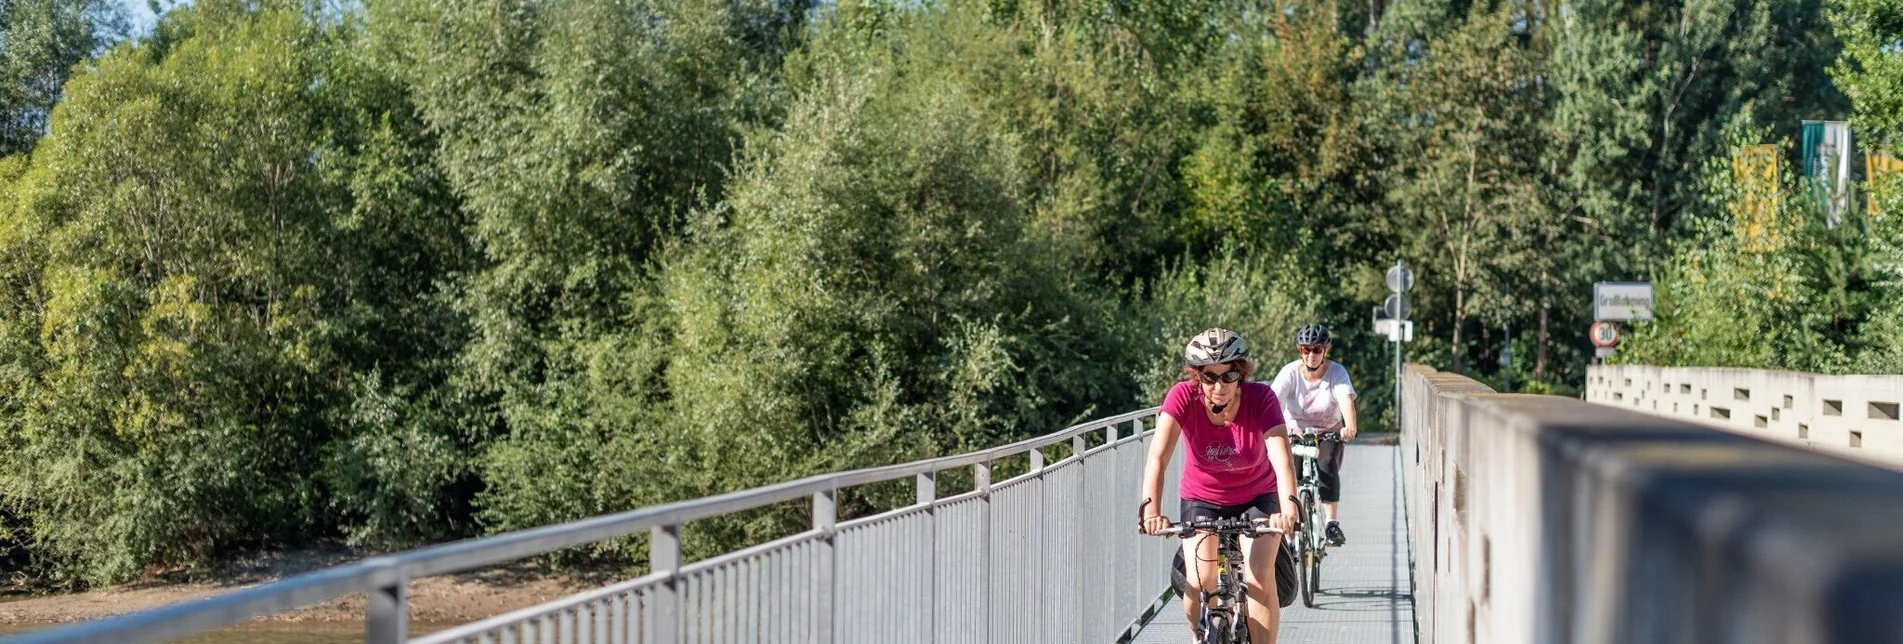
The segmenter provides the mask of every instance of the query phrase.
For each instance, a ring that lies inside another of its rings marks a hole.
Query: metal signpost
[[[1388,270],[1385,279],[1386,285],[1392,293],[1373,314],[1374,331],[1386,336],[1392,344],[1391,351],[1394,357],[1394,403],[1396,427],[1400,426],[1402,408],[1401,401],[1402,343],[1412,339],[1413,323],[1407,319],[1411,312],[1411,304],[1405,294],[1414,284],[1414,273],[1402,262],[1398,262]]]
[[[1602,361],[1613,355],[1620,340],[1620,332],[1616,322],[1636,320],[1652,320],[1655,301],[1652,285],[1646,282],[1599,282],[1594,285],[1594,323],[1589,332],[1589,336],[1596,348],[1595,356]]]
[[[1620,334],[1616,324],[1609,321],[1597,321],[1592,326],[1589,332],[1590,339],[1596,348],[1596,357],[1602,360],[1614,353],[1620,340]]]
[[[1601,282],[1594,285],[1594,319],[1600,321],[1651,320],[1654,298],[1652,285],[1644,282]]]

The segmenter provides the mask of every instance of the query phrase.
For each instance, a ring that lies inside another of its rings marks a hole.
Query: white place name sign
[[[1594,284],[1594,319],[1599,320],[1625,321],[1630,320],[1649,320],[1653,318],[1654,297],[1652,285],[1644,282],[1603,282]]]

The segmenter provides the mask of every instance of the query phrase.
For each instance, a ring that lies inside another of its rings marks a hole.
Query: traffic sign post
[[[1655,302],[1652,284],[1644,282],[1600,282],[1594,284],[1594,319],[1600,321],[1649,320],[1653,318],[1652,312]]]
[[[1397,264],[1389,269],[1385,277],[1386,283],[1391,292],[1399,294],[1411,290],[1414,283],[1414,276],[1411,270],[1405,267],[1403,263],[1397,261]]]
[[[1375,332],[1386,336],[1391,343],[1391,351],[1394,357],[1394,414],[1397,430],[1401,427],[1402,401],[1401,379],[1403,358],[1403,343],[1413,339],[1413,323],[1408,319],[1411,314],[1411,304],[1404,294],[1414,286],[1414,273],[1402,262],[1398,261],[1387,271],[1384,281],[1391,292],[1382,305],[1374,310],[1373,319]]]
[[[1620,331],[1616,322],[1606,320],[1598,320],[1589,328],[1589,338],[1596,348],[1595,355],[1599,360],[1612,356],[1621,340]]]
[[[1396,293],[1387,297],[1383,304],[1382,309],[1387,317],[1394,320],[1405,320],[1411,315],[1411,304],[1404,295]]]

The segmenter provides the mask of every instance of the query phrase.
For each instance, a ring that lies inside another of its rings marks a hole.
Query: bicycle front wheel
[[[1300,546],[1298,562],[1302,569],[1297,575],[1302,578],[1301,591],[1303,603],[1306,607],[1315,608],[1314,596],[1318,589],[1323,526],[1314,520],[1322,514],[1318,510],[1315,496],[1310,490],[1304,489],[1299,493],[1299,499],[1307,518],[1298,539]]]
[[[1203,641],[1207,644],[1231,644],[1229,637],[1230,625],[1226,615],[1218,613],[1213,613],[1205,621],[1205,628],[1203,634]]]

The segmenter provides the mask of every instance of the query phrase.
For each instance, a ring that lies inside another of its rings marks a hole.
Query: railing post
[[[992,551],[991,516],[991,464],[989,461],[972,465],[974,490],[978,492],[979,531],[982,548],[980,572],[984,575],[983,614],[980,619],[984,629],[983,641],[992,642],[994,635],[991,606],[994,597],[998,596],[995,589],[992,585],[995,578]]]
[[[1028,543],[1032,544],[1028,602],[1031,606],[1031,635],[1037,641],[1044,641],[1046,636],[1044,629],[1045,603],[1044,580],[1050,573],[1045,567],[1046,535],[1046,509],[1050,507],[1048,485],[1044,472],[1046,465],[1042,448],[1033,448],[1030,453],[1030,466],[1032,477],[1028,484],[1034,486],[1033,498],[1036,505],[1029,514],[1032,519],[1024,529],[1029,535]]]
[[[1084,435],[1073,436],[1071,443],[1073,453],[1077,459],[1075,465],[1077,483],[1073,517],[1075,521],[1074,557],[1075,587],[1072,593],[1076,617],[1075,632],[1078,644],[1089,642],[1086,594],[1089,588],[1086,582],[1088,571],[1087,546],[1095,535],[1089,535],[1088,463],[1086,458],[1087,444]]]
[[[936,497],[935,472],[926,472],[917,475],[916,494],[917,503],[927,505],[924,513],[925,531],[924,564],[925,578],[923,607],[925,606],[924,636],[914,640],[927,644],[936,643],[937,588],[936,561],[937,546],[936,541]]]
[[[835,640],[835,582],[836,578],[835,531],[837,512],[836,489],[813,493],[812,520],[813,529],[822,532],[817,547],[818,564],[815,568],[815,627],[814,634],[816,644],[832,644]]]
[[[407,641],[408,608],[407,603],[407,580],[393,562],[385,562],[391,576],[383,583],[367,592],[365,643],[370,644],[398,644]]]
[[[668,577],[656,589],[653,599],[656,610],[656,621],[652,626],[654,641],[663,644],[676,644],[682,640],[682,614],[679,581],[680,557],[680,526],[676,525],[652,527],[650,543],[650,573],[667,573]]]

